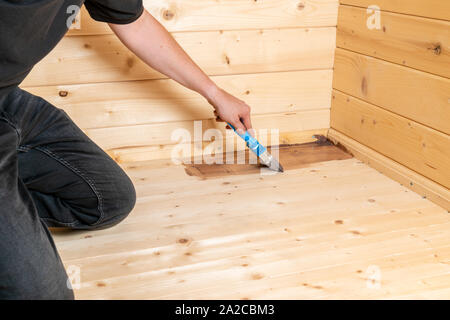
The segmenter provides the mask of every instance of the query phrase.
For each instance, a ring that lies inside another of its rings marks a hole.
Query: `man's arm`
[[[244,102],[221,89],[202,71],[173,38],[167,30],[150,14],[145,9],[143,13],[137,20],[132,23],[123,25],[115,24],[109,24],[112,30],[127,47],[147,64],[158,71],[186,87],[195,91],[202,95],[215,109],[215,114],[219,120],[225,121],[230,123],[241,132],[252,128],[250,117],[250,107]]]

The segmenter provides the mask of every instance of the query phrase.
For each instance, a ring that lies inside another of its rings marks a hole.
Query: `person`
[[[0,299],[74,299],[73,291],[48,227],[63,227],[76,230],[91,230],[111,227],[124,219],[134,207],[136,199],[135,189],[130,179],[118,165],[99,147],[82,132],[65,112],[41,98],[21,89],[19,85],[35,65],[54,48],[68,30],[72,13],[68,6],[85,7],[93,19],[107,23],[120,40],[136,55],[148,65],[184,86],[201,94],[213,107],[217,120],[229,122],[241,132],[251,129],[250,108],[247,104],[218,87],[189,57],[161,24],[144,9],[141,0],[0,0],[0,238]]]

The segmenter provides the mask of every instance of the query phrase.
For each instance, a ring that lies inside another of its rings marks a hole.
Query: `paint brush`
[[[247,131],[243,134],[239,134],[234,126],[229,123],[227,123],[229,127],[233,129],[235,133],[239,136],[246,142],[246,146],[258,157],[261,163],[268,167],[272,170],[280,172],[284,172],[284,170],[280,163],[268,152],[267,148],[260,144],[258,140],[252,136]]]

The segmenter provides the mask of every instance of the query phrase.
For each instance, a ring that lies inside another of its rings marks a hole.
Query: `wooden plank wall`
[[[254,126],[258,129],[280,129],[282,142],[294,142],[311,139],[314,133],[324,134],[329,127],[333,62],[335,46],[338,0],[240,0],[228,1],[206,0],[146,0],[145,6],[173,35],[180,44],[193,58],[219,85],[247,102],[252,108]],[[175,142],[171,140],[171,132],[180,127],[193,132],[193,120],[202,120],[204,130],[217,127],[223,131],[223,124],[215,123],[211,107],[202,97],[186,89],[146,66],[125,48],[113,34],[107,25],[93,21],[83,8],[81,15],[81,29],[72,29],[56,48],[36,67],[23,83],[22,87],[45,98],[58,107],[64,109],[87,134],[118,161],[144,160],[169,157],[171,149]]]
[[[440,190],[441,198],[440,204],[449,207],[450,167],[450,1],[444,0],[423,1],[419,0],[380,1],[352,0],[340,0],[337,31],[337,44],[333,82],[331,118],[331,135],[341,135],[369,148],[431,181],[435,190]],[[369,5],[377,5],[381,10],[367,10]],[[379,25],[376,24],[376,14],[379,18]],[[442,189],[446,190],[443,196]]]

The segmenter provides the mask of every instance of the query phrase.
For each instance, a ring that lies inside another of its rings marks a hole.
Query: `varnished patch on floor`
[[[343,160],[352,158],[352,155],[345,150],[335,145],[325,138],[321,136],[317,141],[308,143],[291,145],[281,145],[277,147],[269,148],[269,152],[278,151],[281,164],[285,170],[289,170],[301,168],[309,166],[315,163],[334,160]],[[188,175],[199,177],[203,179],[214,178],[232,175],[238,175],[255,173],[259,173],[263,165],[249,163],[249,151],[245,149],[245,163],[241,164],[225,164],[226,154],[223,155],[224,164],[208,164],[204,163],[198,164],[186,164],[185,170]],[[237,152],[234,152],[234,159],[237,159]]]

